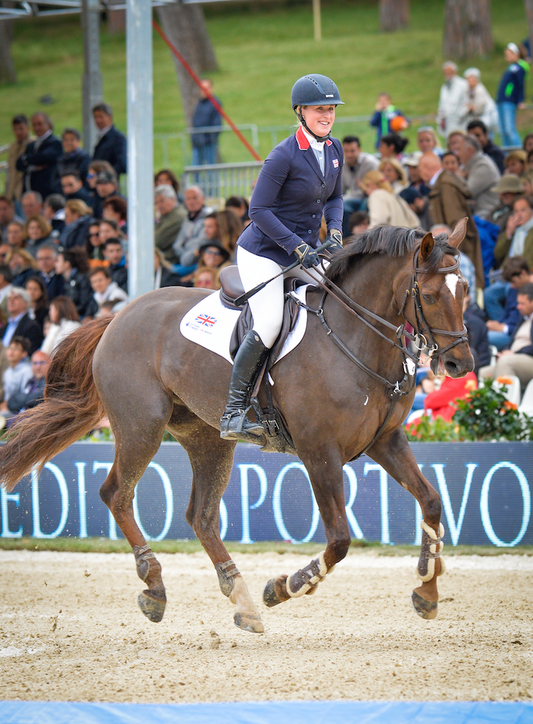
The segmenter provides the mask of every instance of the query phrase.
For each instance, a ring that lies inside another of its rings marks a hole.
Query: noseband
[[[426,274],[425,270],[418,266],[419,248],[414,255],[409,287],[406,292],[400,314],[405,319],[404,311],[409,295],[413,298],[416,325],[413,342],[419,352],[426,347],[428,351],[428,355],[431,360],[431,369],[436,375],[440,356],[454,347],[468,340],[466,327],[463,323],[463,329],[455,332],[430,327],[424,315],[420,299],[420,286],[418,280],[418,274]],[[435,273],[440,275],[450,273],[457,270],[461,264],[457,255],[455,263],[451,266],[438,269]],[[454,340],[444,348],[440,348],[433,335],[452,337]]]

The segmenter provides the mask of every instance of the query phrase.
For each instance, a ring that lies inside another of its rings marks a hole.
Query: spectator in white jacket
[[[473,120],[481,119],[490,132],[498,130],[498,114],[496,104],[480,79],[481,75],[479,69],[471,67],[464,71],[464,76],[468,85],[466,96],[465,115],[467,124]]]
[[[49,325],[47,329],[45,324],[46,335],[40,349],[51,356],[59,343],[75,330],[81,326],[80,318],[74,303],[68,296],[57,296],[50,302],[49,317]]]
[[[445,83],[441,86],[437,118],[437,126],[441,134],[446,138],[452,131],[459,130],[466,131],[466,114],[465,109],[468,86],[467,81],[457,75],[457,65],[450,60],[443,65],[443,71],[445,78]]]

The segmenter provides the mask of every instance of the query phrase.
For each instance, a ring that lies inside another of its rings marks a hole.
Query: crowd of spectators
[[[376,150],[363,150],[359,136],[347,134],[343,139],[344,244],[354,235],[380,224],[419,227],[446,236],[461,218],[468,217],[467,235],[461,246],[461,268],[471,287],[465,317],[478,375],[517,374],[524,388],[533,377],[533,289],[530,271],[533,267],[533,133],[521,140],[515,129],[515,116],[524,99],[525,66],[519,49],[511,42],[504,52],[508,61],[496,100],[491,98],[476,68],[468,68],[460,78],[456,64],[445,63],[436,124],[416,128],[416,149],[402,133],[411,123],[386,92],[379,95],[371,124],[376,130]],[[98,316],[114,314],[128,304],[128,202],[121,192],[120,177],[127,172],[127,138],[114,126],[111,106],[101,102],[92,110],[99,137],[92,153],[83,148],[81,135],[76,128],[65,128],[60,137],[55,136],[52,120],[43,112],[12,118],[13,142],[9,150],[7,187],[0,199],[0,371],[4,389],[0,413],[9,419],[38,400],[42,385],[40,374],[60,341],[84,322]],[[207,199],[199,184],[181,190],[175,173],[166,167],[154,175],[155,287],[190,286],[218,290],[220,269],[235,261],[237,239],[249,220],[247,198]],[[10,402],[12,380],[32,397],[22,405],[20,395]],[[210,125],[200,111],[209,107],[207,96],[200,100],[198,128]],[[206,138],[212,141],[211,156],[215,153],[216,134],[197,134],[206,153]],[[494,142],[499,127],[503,144],[503,149]],[[489,344],[498,351],[491,358]]]

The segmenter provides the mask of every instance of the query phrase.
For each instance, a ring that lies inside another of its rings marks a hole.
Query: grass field
[[[83,539],[60,537],[53,539],[21,538],[0,538],[0,550],[30,550],[41,551],[113,553],[121,552],[130,554],[131,548],[125,539],[113,540],[102,538],[89,538]],[[268,553],[314,555],[324,550],[325,543],[307,543],[295,545],[284,542],[266,542],[246,544],[225,541],[225,546],[230,553],[243,554]],[[465,555],[498,556],[505,554],[533,556],[533,546],[517,546],[513,548],[499,548],[492,546],[478,546],[460,545],[455,547],[449,546],[445,547],[445,555]],[[379,556],[395,556],[418,555],[420,547],[404,545],[384,545],[364,540],[352,540],[351,548],[355,551],[367,551]],[[195,553],[203,550],[199,540],[177,540],[151,541],[150,545],[155,553]]]
[[[221,70],[212,76],[216,94],[222,99],[226,111],[237,124],[255,123],[259,126],[290,125],[295,121],[289,105],[290,88],[295,79],[307,72],[319,72],[330,75],[336,80],[346,104],[339,112],[339,118],[371,114],[378,91],[387,90],[392,93],[395,103],[409,116],[435,113],[441,83],[443,0],[411,0],[411,26],[408,31],[386,35],[379,33],[377,0],[322,0],[323,40],[318,44],[313,41],[311,0],[296,1],[262,6],[204,6],[209,30]],[[11,141],[10,119],[16,112],[30,114],[39,108],[50,112],[58,131],[69,124],[81,128],[81,78],[83,70],[83,49],[79,15],[16,22],[13,48],[18,84],[0,86],[0,145]],[[461,64],[461,69],[473,64],[481,68],[483,80],[491,93],[495,92],[499,78],[504,68],[503,49],[509,40],[520,42],[527,33],[523,3],[492,0],[494,51],[489,57]],[[168,49],[154,33],[154,133],[174,133],[184,130],[184,117],[174,69]],[[126,131],[125,38],[121,34],[110,36],[104,24],[101,35],[101,59],[105,99],[114,106],[117,126]],[[221,145],[223,161],[250,160],[250,156],[237,140],[225,133]],[[337,135],[359,132],[367,149],[373,144],[373,131],[365,125],[338,124]],[[178,172],[189,159],[182,156],[181,142],[175,141],[170,148],[171,166]],[[260,153],[264,157],[272,146],[271,133],[260,133]],[[155,167],[162,163],[161,147],[155,143]],[[47,94],[55,102],[47,107],[38,100]],[[520,121],[524,129],[531,121],[525,114]]]

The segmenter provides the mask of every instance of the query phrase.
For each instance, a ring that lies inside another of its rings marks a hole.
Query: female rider
[[[248,291],[279,274],[283,268],[297,260],[302,265],[289,273],[308,281],[314,276],[312,268],[321,264],[316,248],[319,244],[319,231],[323,214],[327,225],[330,253],[342,249],[342,220],[343,210],[341,186],[343,151],[340,141],[330,138],[337,105],[343,105],[336,84],[325,75],[311,74],[301,78],[294,84],[291,94],[291,105],[301,124],[296,133],[283,141],[269,154],[260,173],[251,200],[249,213],[252,223],[244,229],[237,243],[237,263],[244,290]],[[258,373],[281,329],[284,303],[283,277],[279,276],[250,298],[249,302],[255,323],[244,339],[234,359],[227,406],[221,419],[221,438],[234,440],[262,434],[263,427],[247,419],[251,391]]]

